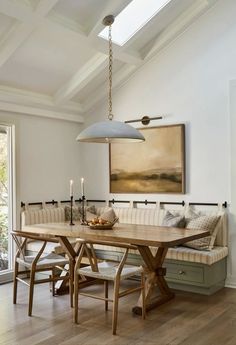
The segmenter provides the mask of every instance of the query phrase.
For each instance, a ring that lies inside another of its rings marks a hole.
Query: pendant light
[[[109,86],[108,101],[109,109],[108,120],[95,123],[85,129],[77,136],[76,140],[80,142],[108,143],[141,142],[145,140],[144,136],[135,128],[123,122],[113,120],[112,107],[112,67],[113,63],[112,42],[111,28],[114,21],[114,15],[107,15],[103,20],[103,24],[109,27],[109,34],[108,38],[109,44]]]

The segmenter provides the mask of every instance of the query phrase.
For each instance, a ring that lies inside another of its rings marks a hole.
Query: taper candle
[[[70,197],[74,196],[73,195],[73,182],[75,181],[71,180],[70,181]]]
[[[83,197],[84,195],[84,179],[82,176],[81,181],[81,191]]]

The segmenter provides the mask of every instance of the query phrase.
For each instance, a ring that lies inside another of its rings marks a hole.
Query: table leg
[[[69,241],[66,237],[58,237],[59,241],[66,254],[68,255],[69,259],[69,277],[70,275],[69,282],[69,286],[70,300],[70,304],[72,308],[73,306],[73,301],[74,283],[74,271],[75,259],[77,254],[73,247]]]
[[[70,300],[70,304],[72,308],[73,306],[74,282],[74,270],[76,257],[78,256],[80,249],[80,242],[76,243],[74,247],[70,242],[67,237],[63,236],[58,236],[59,244],[60,242],[61,246],[67,255],[69,259],[69,271],[70,277],[69,284]],[[93,284],[96,280],[97,279],[81,277],[80,288]],[[57,293],[60,294],[60,291],[64,291],[65,287],[64,284],[67,282],[63,281],[62,281],[60,287],[58,283],[58,286]]]
[[[174,297],[174,293],[170,290],[164,277],[166,273],[166,269],[162,267],[168,248],[159,247],[155,256],[152,253],[149,247],[143,246],[138,246],[139,251],[146,266],[145,268],[147,272],[146,277],[145,287],[146,311],[150,310],[168,301]],[[133,307],[133,313],[142,315],[141,298],[140,296],[137,306]],[[159,296],[153,296],[157,287],[159,291]]]

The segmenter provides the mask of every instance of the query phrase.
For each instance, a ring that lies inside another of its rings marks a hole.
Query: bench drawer
[[[165,266],[167,270],[166,277],[168,279],[180,281],[185,282],[200,283],[204,283],[204,270],[202,267],[198,267],[193,265],[186,265],[175,263],[165,263],[164,266]]]

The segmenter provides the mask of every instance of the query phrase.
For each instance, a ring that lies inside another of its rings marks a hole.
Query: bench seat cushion
[[[222,247],[218,246],[214,247],[211,251],[202,251],[184,247],[178,246],[180,247],[170,248],[169,247],[166,258],[168,259],[185,261],[205,264],[207,265],[211,265],[227,256],[228,254],[228,247]],[[114,247],[102,245],[95,245],[95,249],[103,250],[108,251],[114,251],[121,252],[125,250],[119,247]],[[157,248],[155,247],[151,247],[151,252],[155,255]],[[139,254],[137,250],[130,250],[129,252],[133,254]]]
[[[207,251],[203,250],[204,251],[196,250],[191,248],[181,247],[182,246],[174,248],[169,248],[166,258],[169,259],[186,261],[190,262],[203,263],[201,264],[211,265],[221,260],[228,255],[228,247],[222,247],[218,246],[214,247],[211,251]]]

